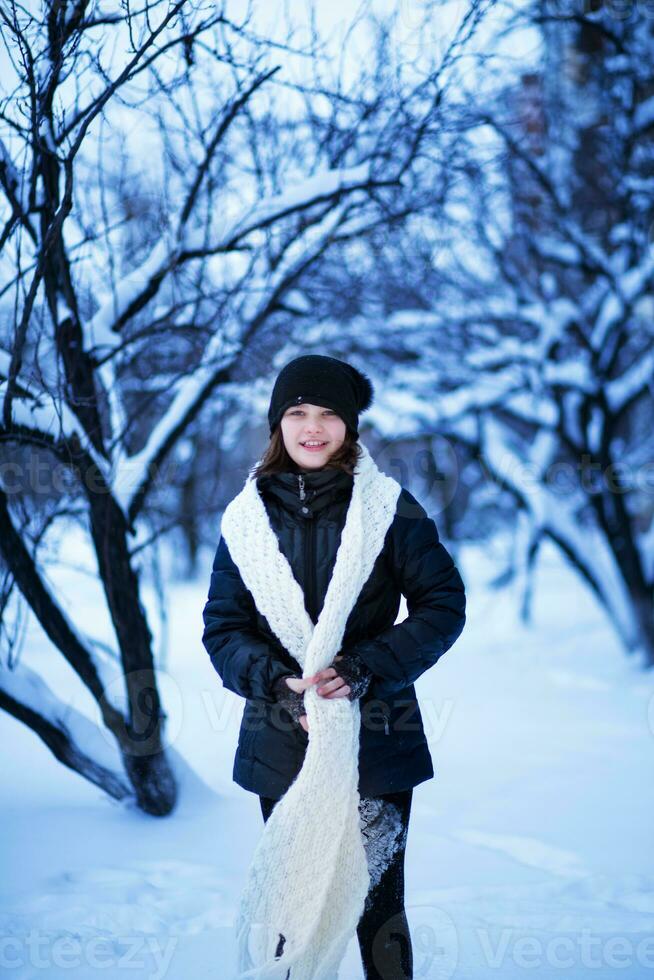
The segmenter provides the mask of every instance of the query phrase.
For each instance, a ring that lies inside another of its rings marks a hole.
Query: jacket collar
[[[296,472],[286,472],[263,476],[257,479],[257,486],[262,496],[276,499],[288,510],[305,518],[310,517],[334,501],[350,499],[353,486],[353,476],[337,468],[328,466],[317,470],[300,470]],[[299,475],[303,477],[305,496],[301,500]],[[309,510],[303,511],[303,506]]]

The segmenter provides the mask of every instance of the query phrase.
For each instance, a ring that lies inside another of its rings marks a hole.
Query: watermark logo
[[[159,752],[161,748],[172,745],[181,731],[184,715],[182,694],[176,681],[165,670],[152,668],[131,671],[124,675],[119,673],[105,685],[98,711],[98,724],[105,738],[110,742],[117,738],[124,754],[143,757]],[[113,726],[105,726],[103,715],[110,719],[118,711],[121,719]]]
[[[442,436],[433,436],[429,441],[429,447],[412,445],[396,440],[390,440],[382,444],[373,455],[378,468],[393,478],[420,503],[414,504],[403,496],[398,501],[398,513],[401,517],[418,519],[424,516],[425,509],[432,516],[445,510],[454,497],[459,479],[459,464],[452,443]]]

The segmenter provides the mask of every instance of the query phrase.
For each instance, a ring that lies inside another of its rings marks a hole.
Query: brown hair
[[[255,479],[261,476],[284,472],[299,472],[299,468],[288,453],[284,444],[281,425],[277,425],[272,435],[268,446],[258,466],[254,467],[253,474]],[[337,468],[352,475],[355,467],[362,455],[358,439],[350,429],[346,427],[346,433],[342,444],[328,459],[326,466]]]

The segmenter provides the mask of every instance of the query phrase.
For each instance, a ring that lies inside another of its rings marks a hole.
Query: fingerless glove
[[[363,696],[368,689],[373,676],[371,671],[356,654],[341,654],[341,659],[334,661],[330,665],[349,687],[348,700],[353,701]],[[301,716],[306,714],[306,709],[304,703],[304,692],[291,691],[284,678],[296,676],[290,673],[277,679],[273,685],[276,701],[289,711],[294,721],[298,723]]]
[[[372,679],[372,673],[359,656],[353,653],[343,653],[341,659],[330,665],[350,688],[350,692],[347,696],[350,701],[360,698],[365,694],[369,687]]]
[[[291,715],[294,721],[298,723],[301,716],[306,714],[306,710],[304,704],[304,692],[298,692],[292,691],[287,684],[285,678],[296,676],[290,673],[277,679],[273,685],[273,689],[277,703],[281,704]]]

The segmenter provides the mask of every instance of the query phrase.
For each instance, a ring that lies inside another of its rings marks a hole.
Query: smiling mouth
[[[324,442],[311,443],[314,441],[308,441],[305,443],[299,443],[303,448],[310,449],[315,449],[322,448],[328,443]]]

